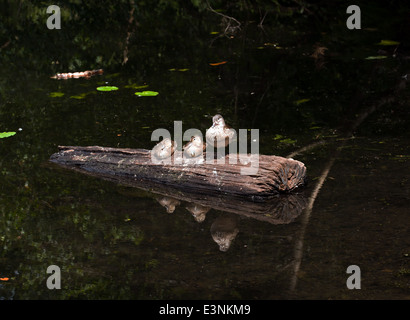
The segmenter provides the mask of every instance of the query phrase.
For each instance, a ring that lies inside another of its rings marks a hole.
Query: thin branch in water
[[[238,20],[233,17],[223,14],[214,10],[210,5],[208,1],[207,0],[208,10],[209,10],[214,13],[221,16],[222,17],[222,21],[227,21],[227,24],[224,31],[223,35],[227,36],[228,34],[232,34],[236,32],[238,28],[240,31],[241,24]],[[231,25],[232,21],[233,22],[237,25],[231,26]]]
[[[131,9],[129,13],[129,18],[128,25],[127,36],[125,41],[125,45],[123,53],[123,60],[122,65],[124,65],[127,63],[128,59],[128,52],[129,40],[132,33],[131,27],[133,23],[134,19],[134,17],[135,5],[134,0],[130,0]]]
[[[297,150],[293,152],[286,156],[288,158],[292,158],[297,155],[305,152],[309,150],[313,149],[318,146],[323,145],[327,143],[325,140],[321,140],[312,143]]]
[[[268,13],[268,11],[266,11],[263,17],[260,22],[259,21],[258,27],[263,28],[263,23]]]
[[[332,157],[325,167],[321,174],[317,183],[309,199],[309,201],[301,220],[301,226],[299,235],[295,244],[294,251],[294,261],[290,283],[290,292],[293,292],[295,290],[297,282],[297,278],[302,260],[303,256],[304,238],[306,230],[313,208],[314,203],[334,163],[341,149],[336,149],[338,150],[333,158]]]
[[[304,238],[308,223],[313,210],[313,206],[316,199],[335,161],[338,157],[343,147],[352,135],[353,133],[364,121],[371,114],[385,105],[393,102],[399,92],[406,88],[406,80],[402,78],[390,94],[374,103],[360,114],[355,122],[348,128],[335,152],[324,168],[314,189],[309,199],[305,212],[301,218],[301,228],[295,243],[293,261],[293,265],[292,274],[290,278],[290,283],[289,292],[293,293],[296,288],[298,276],[303,256]]]

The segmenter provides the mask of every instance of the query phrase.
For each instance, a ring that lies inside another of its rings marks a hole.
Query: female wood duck
[[[206,142],[218,148],[226,147],[235,136],[236,134],[235,130],[226,125],[224,120],[222,116],[217,113],[213,118],[213,123],[211,127],[207,130],[206,135]]]
[[[165,159],[169,157],[173,154],[177,147],[177,143],[174,141],[168,138],[164,138],[163,140],[153,147],[155,148],[152,149],[152,153],[156,158],[161,159]]]
[[[184,156],[191,158],[197,157],[203,154],[203,152],[206,148],[206,144],[202,142],[202,138],[198,135],[194,135],[196,136],[192,136],[190,141],[183,147],[184,152]]]

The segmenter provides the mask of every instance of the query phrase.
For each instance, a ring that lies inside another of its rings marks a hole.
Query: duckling
[[[202,205],[191,203],[185,207],[192,215],[197,222],[200,223],[204,221],[206,217],[206,213],[212,208],[202,206]]]
[[[177,147],[177,143],[174,141],[168,138],[164,138],[163,140],[153,147],[155,148],[152,149],[152,153],[156,158],[161,159],[165,159],[169,157],[173,154]]]
[[[177,206],[181,204],[177,199],[174,199],[169,197],[163,196],[165,197],[158,197],[156,200],[166,209],[167,213],[173,213],[175,210]]]
[[[218,148],[226,147],[232,139],[236,136],[236,132],[225,123],[224,118],[220,114],[216,114],[212,119],[213,123],[211,127],[207,130],[206,135],[206,142]]]
[[[184,145],[183,149],[184,151],[184,155],[189,158],[193,158],[202,155],[206,147],[206,143],[203,143],[202,138],[198,135],[196,135],[191,137],[190,142]]]

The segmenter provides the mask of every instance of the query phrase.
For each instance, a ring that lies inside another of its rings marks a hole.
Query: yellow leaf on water
[[[298,105],[299,105],[306,102],[310,101],[310,99],[309,98],[306,98],[302,99],[295,101],[295,104]]]
[[[390,40],[382,40],[378,43],[376,44],[378,45],[389,46],[398,45],[401,43],[396,41]]]

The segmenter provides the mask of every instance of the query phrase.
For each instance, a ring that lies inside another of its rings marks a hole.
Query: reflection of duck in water
[[[167,213],[173,213],[175,210],[176,206],[180,205],[180,201],[177,200],[169,197],[167,197],[163,196],[165,197],[155,199],[162,205],[162,206],[166,208]]]
[[[192,136],[190,141],[183,147],[184,152],[184,156],[191,158],[197,157],[203,154],[203,152],[206,148],[206,144],[202,142],[202,138],[198,135],[194,135],[196,136]]]
[[[221,115],[217,114],[212,119],[213,123],[211,127],[207,130],[206,135],[206,142],[210,144],[215,147],[219,148],[226,147],[230,142],[236,135],[236,131],[226,125],[224,119]]]
[[[154,147],[151,152],[156,158],[161,159],[165,159],[169,157],[173,154],[177,147],[177,143],[174,141],[168,138],[164,138],[163,140],[156,145]]]
[[[237,218],[232,215],[225,215],[217,218],[213,223],[211,227],[211,234],[213,239],[219,246],[220,251],[226,252],[229,248],[231,246],[232,242],[236,237],[239,231],[237,227]]]
[[[201,205],[193,203],[191,203],[187,205],[186,208],[193,216],[195,220],[199,223],[203,222],[205,220],[206,216],[206,214],[210,209],[209,207],[205,207]]]

